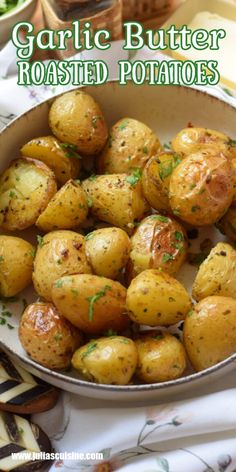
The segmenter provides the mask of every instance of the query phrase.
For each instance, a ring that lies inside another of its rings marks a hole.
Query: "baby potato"
[[[59,185],[64,185],[69,179],[74,179],[78,176],[80,169],[80,163],[78,154],[74,150],[75,145],[69,145],[66,143],[62,143],[53,136],[46,136],[44,137],[34,138],[25,144],[21,149],[22,155],[28,157],[44,162],[54,173],[57,181]]]
[[[9,297],[14,296],[20,292],[31,283],[33,267],[34,253],[35,249],[30,243],[21,238],[10,236],[0,235],[0,295],[4,297]]]
[[[180,268],[186,257],[188,247],[187,243],[187,239],[184,228],[176,221],[172,218],[161,215],[151,215],[142,220],[131,239],[131,245],[130,260],[127,267],[127,272],[128,280],[130,280],[144,270],[161,268],[166,272],[170,274],[175,274]]]
[[[74,352],[82,343],[82,337],[78,330],[67,321],[58,311],[53,304],[49,303],[37,302],[28,306],[25,310],[20,321],[19,332],[19,337],[22,345],[26,352],[33,360],[50,369],[65,369],[69,367],[72,356]]]
[[[54,231],[49,233],[43,237],[38,237],[39,242],[34,262],[33,281],[36,292],[48,301],[52,301],[51,292],[53,282],[64,275],[77,273],[91,273],[91,269],[86,258],[85,251],[85,240],[83,236],[77,233],[70,231]]]
[[[152,326],[166,326],[174,324],[184,319],[191,307],[191,300],[186,290],[180,282],[176,280],[168,274],[154,269],[150,269],[142,272],[135,278],[132,281],[127,291],[126,306],[128,314],[132,321],[141,324]]]
[[[197,127],[189,127],[180,131],[173,139],[171,144],[173,149],[176,153],[180,153],[187,157],[190,154],[195,153],[201,150],[212,148],[217,152],[227,154],[230,148],[229,141],[229,137],[222,133],[218,131],[210,129]]]
[[[110,329],[119,332],[124,330],[129,325],[129,320],[125,312],[125,307],[126,289],[120,283],[107,278],[94,275],[81,274],[68,276],[60,278],[54,282],[52,289],[52,294],[53,302],[61,313],[74,325],[79,328],[84,332],[90,334],[101,334]]]
[[[112,279],[117,279],[124,267],[125,267],[129,257],[130,249],[130,240],[127,234],[122,229],[113,227],[111,228],[104,228],[96,230],[90,233],[85,237],[86,243],[86,254],[89,262],[95,274]]]
[[[180,377],[186,368],[186,355],[185,350],[181,342],[174,336],[170,334],[151,331],[140,335],[135,341],[138,352],[138,359],[139,357],[138,366],[136,372],[137,377],[142,381],[148,383],[163,382],[173,380]]]
[[[10,166],[4,171],[0,178],[0,226],[4,229],[11,231],[18,230],[22,230],[29,227],[34,224],[40,214],[46,207],[48,203],[56,192],[57,188],[54,173],[42,162],[28,158],[21,158],[11,162]]]
[[[82,182],[82,187],[87,195],[89,205],[93,216],[112,225],[120,227],[130,234],[135,226],[135,222],[141,219],[148,210],[149,207],[143,196],[139,172],[132,175],[122,174],[116,174],[96,176],[89,178]]]
[[[130,381],[136,369],[138,358],[137,350],[135,344],[131,339],[121,336],[113,336],[109,337],[97,339],[88,343],[77,350],[72,357],[72,366],[76,369],[88,380],[102,384],[121,385],[127,385]]]
[[[201,151],[190,155],[183,160],[173,172],[170,179],[170,203],[173,213],[179,216],[179,218],[193,225],[200,226],[214,224],[225,212],[231,203],[235,192],[234,185],[234,171],[231,160],[222,154],[216,154],[212,151]]]
[[[231,206],[221,219],[221,220],[218,221],[216,225],[219,230],[230,239],[235,242],[236,240],[236,208],[232,206]]]
[[[151,129],[143,123],[137,120],[130,118],[123,118],[116,123],[111,129],[109,139],[98,160],[98,171],[102,174],[110,174],[129,173],[138,168],[142,169],[150,157],[156,154],[161,148],[160,142]]]
[[[209,255],[200,266],[193,285],[192,293],[194,298],[198,301],[212,295],[221,295],[236,298],[236,252],[233,247],[226,243],[220,242],[212,249]]]
[[[76,145],[76,150],[86,156],[89,155],[94,155],[100,152],[106,143],[108,136],[108,130],[103,113],[94,98],[85,92],[80,90],[74,90],[59,96],[54,101],[49,112],[49,125],[54,135],[61,141],[69,144]]]
[[[159,211],[172,211],[169,202],[169,190],[170,178],[173,171],[179,164],[183,158],[181,156],[173,152],[159,152],[157,155],[152,157],[146,164],[143,170],[142,177],[142,182],[143,192],[146,199],[151,206],[153,208]]]
[[[216,296],[210,296],[200,301],[187,316],[184,325],[184,342],[187,353],[194,368],[199,371],[206,369],[225,359],[236,352],[236,300],[230,297]]]
[[[88,212],[88,208],[86,195],[79,183],[77,181],[69,180],[55,195],[48,204],[45,210],[41,213],[36,222],[36,226],[43,231],[48,232],[57,229],[72,229],[78,227],[86,220]]]

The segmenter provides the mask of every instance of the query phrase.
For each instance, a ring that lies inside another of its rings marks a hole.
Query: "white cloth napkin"
[[[33,417],[34,421],[41,425],[51,439],[56,451],[60,452],[103,453],[103,461],[86,460],[82,461],[58,460],[51,466],[51,472],[83,471],[100,472],[120,471],[137,472],[236,472],[236,375],[231,373],[218,381],[197,389],[192,398],[187,392],[164,404],[157,401],[136,404],[112,403],[83,398],[67,393],[63,393],[56,407],[48,412]],[[70,87],[21,87],[17,86],[16,65],[17,58],[14,47],[9,42],[0,53],[0,128],[4,126],[17,115],[25,111],[37,103]],[[110,72],[110,79],[118,77],[117,60],[128,58],[128,52],[122,50],[122,42],[115,42],[107,52],[92,51],[83,53],[83,59],[100,58],[108,63]],[[232,92],[219,85],[215,87],[201,87],[204,91],[218,97],[236,106],[236,97]],[[128,59],[163,59],[163,55],[154,53],[145,48]],[[75,57],[81,59],[81,53]]]

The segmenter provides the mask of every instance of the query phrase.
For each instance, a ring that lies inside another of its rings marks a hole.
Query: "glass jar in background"
[[[80,19],[92,17],[106,10],[111,7],[115,4],[115,0],[50,0],[50,3],[59,18],[64,21],[71,21],[75,19],[79,20]]]

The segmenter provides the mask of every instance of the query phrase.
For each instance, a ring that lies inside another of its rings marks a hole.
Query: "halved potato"
[[[87,219],[88,209],[86,195],[79,183],[75,181],[70,180],[60,189],[50,201],[45,209],[36,221],[36,226],[46,232],[58,229],[72,229],[77,227]]]
[[[45,163],[48,167],[52,169],[55,174],[58,183],[61,185],[65,184],[69,179],[74,179],[78,176],[80,169],[80,165],[79,156],[76,152],[76,146],[74,150],[73,145],[62,143],[53,136],[46,136],[44,137],[34,138],[25,144],[21,149],[22,155],[28,157],[39,160]]]
[[[55,175],[43,162],[28,158],[21,158],[13,161],[10,165],[3,173],[0,178],[0,226],[4,229],[11,231],[18,230],[22,230],[29,227],[35,223],[39,215],[46,207],[48,203],[55,194],[57,189]]]

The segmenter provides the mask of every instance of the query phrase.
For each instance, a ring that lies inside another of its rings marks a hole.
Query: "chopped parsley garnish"
[[[60,143],[59,145],[65,152],[67,157],[72,158],[82,159],[81,158],[81,157],[77,151],[77,146],[73,144],[65,143]]]
[[[163,262],[168,262],[172,260],[173,260],[173,255],[169,253],[164,253],[162,259]]]
[[[54,338],[56,342],[61,341],[63,337],[62,333],[58,332],[57,332],[54,337]]]
[[[174,236],[175,234],[175,239],[178,241],[183,241],[184,239],[183,233],[179,231],[175,231]]]
[[[138,169],[135,169],[131,175],[127,176],[126,180],[131,186],[135,186],[139,181],[142,175],[142,173],[141,169],[137,168]]]
[[[57,288],[61,288],[63,285],[63,281],[59,279],[59,280],[54,283],[54,286]]]
[[[193,315],[194,311],[192,308],[188,313],[187,316],[190,317]]]
[[[147,155],[149,151],[147,147],[148,146],[144,146],[143,151],[143,153]]]
[[[170,144],[172,143],[168,142],[170,143],[164,143],[163,148],[166,150],[170,150],[171,149],[171,145]]]
[[[128,123],[128,121],[124,121],[126,120],[122,121],[123,122],[119,124],[119,130],[121,130],[121,131],[125,129]]]
[[[87,345],[87,349],[81,356],[82,359],[87,356],[94,351],[97,347],[97,343],[95,342],[91,342]]]
[[[93,238],[94,236],[94,232],[92,232],[88,233],[85,237],[85,240],[89,240]]]
[[[162,215],[153,215],[152,214],[151,219],[156,220],[158,220],[162,222],[167,223],[169,222],[169,218]]]
[[[182,159],[181,159],[179,155],[175,154],[169,160],[160,164],[159,173],[160,178],[162,181],[166,178],[170,176],[175,168],[180,164]]]
[[[96,180],[97,176],[96,174],[92,174],[88,179],[88,180],[92,181]]]
[[[157,340],[162,340],[163,339],[163,335],[161,334],[157,334],[151,337],[154,339]]]
[[[36,248],[33,248],[29,253],[29,255],[33,258],[35,258],[36,252]]]
[[[98,300],[106,295],[107,290],[110,290],[111,288],[110,286],[106,285],[103,290],[102,290],[98,292],[94,295],[86,299],[89,303],[89,321],[92,321],[93,319],[94,309],[94,305]]]
[[[9,197],[12,198],[17,198],[17,196],[15,192],[14,191],[10,191],[9,193]]]
[[[173,213],[175,216],[179,216],[181,213],[179,209],[173,209]]]
[[[109,337],[113,336],[117,336],[117,332],[112,329],[107,330],[104,334],[104,336]]]
[[[230,139],[229,141],[229,145],[232,147],[236,147],[236,140],[234,140]]]
[[[22,5],[25,0],[0,0],[0,16],[7,13],[13,9]]]
[[[37,235],[37,242],[39,246],[39,247],[43,247],[46,243],[44,241],[43,237],[39,235]]]

